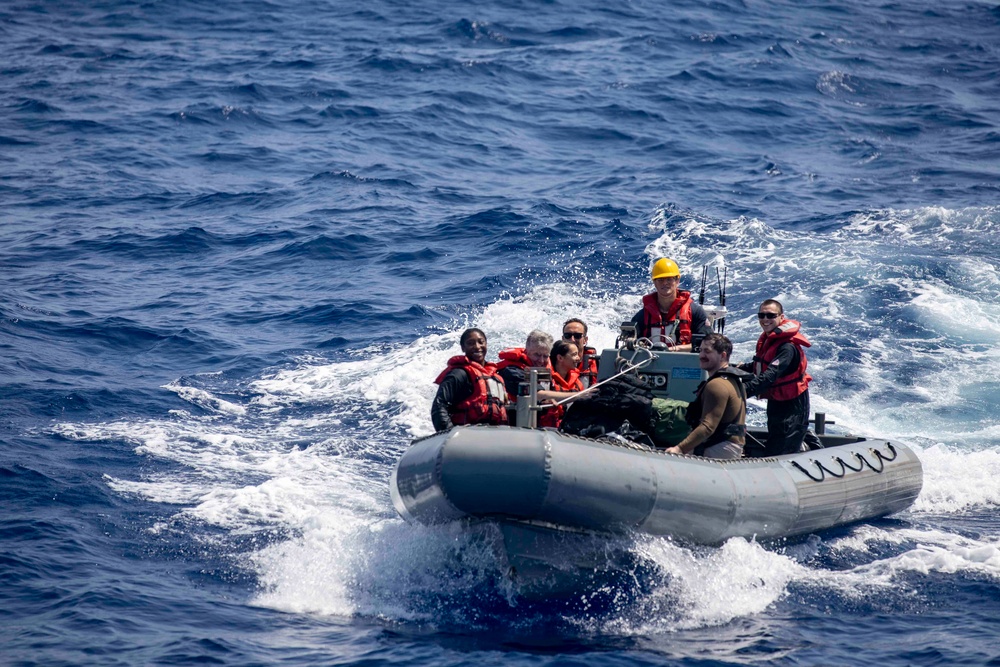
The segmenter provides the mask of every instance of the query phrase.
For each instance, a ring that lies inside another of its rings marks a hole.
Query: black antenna
[[[702,275],[701,286],[699,296],[699,306],[704,304],[706,284],[708,269],[708,265],[703,265],[703,270]]]
[[[724,266],[722,270],[721,277],[718,267],[716,269],[718,285],[719,285],[719,302],[721,307],[725,307],[726,295],[727,267]],[[724,332],[725,320],[725,316],[716,321],[718,333],[722,334]]]

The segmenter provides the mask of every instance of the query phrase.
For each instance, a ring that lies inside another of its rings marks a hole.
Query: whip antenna
[[[724,309],[726,301],[727,273],[727,267],[723,266],[721,274],[717,266],[716,268],[717,278],[719,289],[719,296],[720,306]],[[725,320],[725,315],[716,322],[717,329],[720,334],[724,332]]]
[[[704,305],[705,292],[708,269],[708,265],[703,265],[701,285],[700,289],[699,298],[699,305]]]

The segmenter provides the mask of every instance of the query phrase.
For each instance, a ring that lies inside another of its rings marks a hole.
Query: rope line
[[[792,465],[800,470],[801,472],[814,481],[821,482],[825,479],[825,475],[821,468],[820,473],[820,477],[814,477],[811,472],[795,461],[792,461],[791,464]]]
[[[864,463],[867,463],[859,453],[855,453],[855,457],[862,463],[856,468],[848,464],[839,457],[836,458],[837,461],[841,463],[842,467],[849,469],[855,472],[860,472],[865,468]]]
[[[823,463],[819,461],[813,461],[819,469],[828,473],[834,477],[841,478],[845,476],[847,471],[847,468],[843,461],[838,456],[835,460],[841,463],[842,469],[839,474],[825,467]]]
[[[866,466],[874,472],[880,474],[885,470],[885,463],[894,461],[898,456],[898,450],[890,443],[886,441],[886,446],[891,453],[891,457],[874,448],[868,449],[880,465],[876,468],[862,453],[856,452],[852,453],[859,463],[858,467],[849,464],[840,457],[835,457],[834,460],[842,466],[839,473],[825,466],[823,462],[815,459],[810,460],[817,469],[819,476],[815,476],[811,471],[796,461],[792,461],[791,464],[812,480],[818,482],[825,481],[827,474],[837,479],[845,476],[848,470],[855,472],[862,472]]]

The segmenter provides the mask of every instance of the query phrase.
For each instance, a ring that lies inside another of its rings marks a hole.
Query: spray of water
[[[995,367],[1000,347],[1000,317],[990,307],[1000,295],[996,254],[981,251],[982,234],[997,233],[997,210],[928,210],[861,213],[836,231],[811,233],[775,230],[754,219],[719,223],[657,212],[650,224],[649,258],[670,255],[682,266],[689,289],[704,263],[730,268],[728,334],[736,343],[735,359],[750,358],[759,329],[753,314],[763,298],[778,298],[815,343],[809,352],[814,409],[825,411],[838,429],[914,442],[925,469],[925,486],[902,527],[862,525],[839,537],[778,548],[736,538],[714,549],[684,547],[665,539],[635,536],[626,547],[640,565],[630,576],[635,588],[598,611],[585,600],[560,609],[559,618],[592,631],[631,635],[719,625],[760,613],[797,589],[808,588],[843,597],[875,595],[897,586],[902,573],[962,572],[1000,579],[1000,543],[994,533],[959,536],[933,527],[936,516],[967,512],[994,512],[1000,501],[995,479],[1000,471],[1000,383],[982,369]],[[456,525],[433,528],[405,524],[392,510],[386,484],[392,466],[411,438],[429,434],[433,379],[457,349],[464,321],[445,334],[431,334],[394,349],[355,350],[349,360],[308,356],[233,388],[214,373],[165,386],[192,407],[154,420],[57,424],[53,430],[71,441],[130,442],[137,455],[158,463],[134,479],[107,478],[109,486],[124,495],[177,506],[172,527],[229,549],[237,536],[268,535],[261,546],[234,555],[260,582],[252,603],[291,612],[453,624],[535,623],[550,611],[534,617],[505,582],[506,566],[497,535]],[[558,334],[566,317],[581,317],[590,325],[590,345],[612,347],[620,323],[635,313],[649,282],[642,273],[629,293],[602,299],[568,284],[544,284],[498,300],[470,318],[489,335],[490,359],[502,348],[522,345],[527,332],[537,328]],[[825,567],[822,558],[846,554],[851,566]],[[950,247],[952,255],[930,257],[928,248]]]

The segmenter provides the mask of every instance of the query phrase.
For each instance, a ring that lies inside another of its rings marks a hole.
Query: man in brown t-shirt
[[[704,339],[699,350],[700,367],[709,373],[709,378],[699,386],[695,401],[689,406],[687,419],[693,430],[681,443],[665,451],[676,454],[693,454],[710,458],[729,459],[742,457],[745,435],[746,398],[741,375],[749,375],[744,372],[728,366],[733,344],[725,336],[713,332]]]

